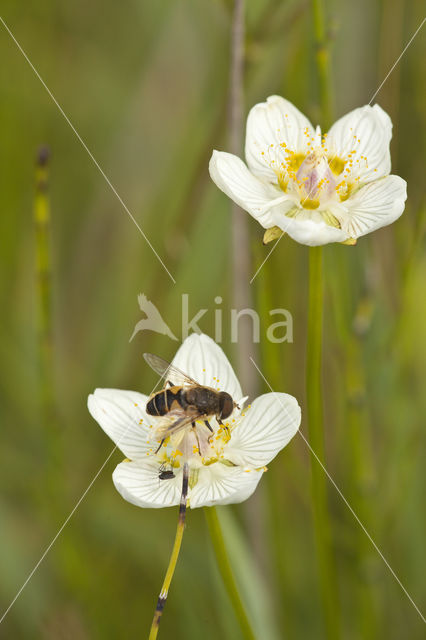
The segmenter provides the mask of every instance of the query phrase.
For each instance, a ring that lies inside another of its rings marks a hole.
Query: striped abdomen
[[[147,413],[154,416],[163,416],[176,407],[176,402],[179,408],[183,408],[182,405],[181,387],[171,387],[155,393],[147,403],[146,408]]]

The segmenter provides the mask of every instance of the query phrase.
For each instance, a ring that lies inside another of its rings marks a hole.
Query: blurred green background
[[[228,98],[231,3],[218,0],[131,0],[127,2],[46,0],[23,3],[2,0],[0,13],[175,277],[172,283],[7,33],[0,24],[1,341],[0,554],[0,616],[112,450],[112,444],[86,411],[86,397],[96,386],[151,390],[155,378],[140,356],[147,350],[171,358],[178,343],[147,331],[128,341],[141,316],[136,295],[142,291],[155,303],[176,335],[181,336],[181,293],[189,293],[190,312],[209,308],[199,327],[213,334],[215,295],[224,298],[224,349],[232,359],[230,339],[230,202],[208,179],[208,161],[213,148],[227,149],[226,115]],[[422,30],[375,99],[393,118],[392,170],[407,180],[409,196],[404,216],[392,226],[361,239],[356,247],[326,246],[325,381],[327,468],[420,608],[425,610],[425,437],[426,316],[424,230],[425,34]],[[172,544],[177,516],[176,510],[141,510],[123,501],[111,483],[111,473],[123,455],[114,452],[53,547],[0,626],[0,638],[118,638],[146,637]],[[229,548],[259,638],[324,638],[312,526],[309,457],[305,443],[297,436],[269,467],[255,496],[246,504],[221,510]],[[422,2],[346,0],[327,4],[337,117],[368,102],[422,20]],[[319,116],[310,2],[261,0],[247,3],[245,93],[246,109],[274,92],[286,96],[317,123]],[[331,485],[329,495],[341,602],[342,638],[424,638],[424,624]],[[253,284],[253,294],[262,316],[260,364],[273,387],[296,395],[303,408],[307,285],[307,249],[284,238]],[[161,638],[241,638],[216,567],[202,510],[189,513],[183,548],[160,630]],[[42,143],[52,150],[49,170],[51,286],[37,276],[36,256],[43,240],[34,223],[35,158]],[[286,307],[294,318],[294,342],[271,346],[265,339],[269,308]],[[253,274],[270,249],[261,245],[262,229],[250,219]],[[51,298],[51,315],[40,314],[39,284],[45,302]]]

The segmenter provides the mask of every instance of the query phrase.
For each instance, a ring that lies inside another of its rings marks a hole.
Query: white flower
[[[189,463],[189,506],[193,508],[221,504],[238,503],[248,498],[254,491],[267,465],[290,440],[298,430],[301,418],[300,408],[294,397],[283,393],[269,393],[261,396],[245,409],[240,385],[230,364],[220,347],[206,335],[191,334],[180,347],[172,363],[201,384],[228,392],[239,406],[227,420],[224,427],[219,425],[215,419],[208,419],[214,431],[213,436],[201,420],[197,425],[198,442],[204,442],[202,456],[198,452],[197,439],[191,427],[185,430],[184,435],[178,433],[162,446],[157,454],[158,442],[155,432],[160,419],[147,414],[145,409],[148,397],[138,392],[109,389],[98,389],[88,398],[89,411],[102,428],[123,452],[127,459],[118,465],[113,474],[113,480],[117,489],[126,500],[138,506],[158,508],[179,504],[182,487],[182,472],[184,460]],[[163,469],[173,470],[174,477],[160,480],[159,475]]]
[[[357,238],[393,222],[403,213],[406,196],[406,182],[398,176],[390,175],[391,163],[389,147],[392,133],[392,124],[388,115],[377,105],[358,108],[338,120],[327,134],[322,135],[318,126],[315,131],[307,118],[295,107],[281,96],[271,96],[266,102],[255,105],[250,111],[247,122],[245,153],[248,167],[237,157],[229,153],[214,151],[209,165],[210,175],[217,186],[240,206],[247,211],[266,229],[277,227],[298,242],[313,246],[336,242],[355,244]]]

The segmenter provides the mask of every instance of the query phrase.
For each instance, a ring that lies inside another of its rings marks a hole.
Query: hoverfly
[[[155,417],[164,416],[165,420],[164,424],[159,426],[157,432],[160,443],[157,452],[167,437],[172,435],[190,425],[195,429],[196,421],[202,419],[207,428],[213,433],[213,429],[209,423],[209,418],[215,417],[219,424],[223,425],[223,420],[229,417],[237,406],[229,393],[218,391],[211,387],[201,385],[189,376],[160,357],[146,352],[144,358],[154,371],[165,378],[166,386],[161,390],[153,394],[148,401],[146,407],[147,413]]]

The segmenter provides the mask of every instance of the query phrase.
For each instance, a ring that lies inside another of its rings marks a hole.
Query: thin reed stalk
[[[244,20],[245,4],[244,0],[235,0],[231,34],[231,62],[229,104],[229,140],[230,152],[236,155],[241,155],[243,139],[244,89],[243,85],[244,75]],[[236,205],[232,203],[232,281],[233,291],[232,295],[233,307],[238,310],[252,308],[253,304],[253,295],[250,281],[252,274],[252,265],[249,230],[249,216]],[[247,315],[239,320],[239,328],[237,348],[237,368],[244,392],[252,397],[257,393],[257,376],[254,367],[247,366],[248,356],[257,357],[253,350],[252,329],[251,320]]]
[[[252,628],[243,603],[241,599],[226,549],[225,542],[218,516],[215,507],[207,507],[204,510],[212,543],[216,558],[217,564],[232,606],[244,637],[248,640],[255,640],[255,635]]]
[[[45,147],[41,147],[36,158],[34,209],[36,262],[35,266],[38,314],[37,315],[37,339],[39,359],[39,385],[40,403],[45,419],[51,412],[53,403],[52,396],[52,333],[51,310],[51,258],[50,235],[50,206],[48,193],[49,165],[49,150]],[[47,426],[51,427],[51,420],[47,420]]]
[[[37,310],[38,389],[41,430],[44,434],[45,439],[47,486],[45,496],[49,510],[55,520],[61,508],[61,484],[63,476],[62,459],[62,433],[58,428],[54,389],[53,347],[52,332],[52,275],[51,252],[51,225],[49,191],[49,149],[43,146],[39,150],[36,158],[35,177],[35,189],[33,210],[35,233],[35,270]]]
[[[323,321],[323,254],[322,247],[310,247],[309,252],[309,298],[306,379],[309,437],[312,448],[321,460],[325,462],[324,424],[322,390],[322,343]],[[337,574],[332,546],[332,528],[329,511],[327,492],[327,480],[319,464],[312,453],[311,458],[311,471],[314,529],[317,550],[321,596],[328,640],[337,640],[340,636],[340,609],[338,593]],[[312,0],[314,35],[316,49],[315,53],[320,99],[322,127],[324,131],[330,126],[332,119],[332,85],[328,41],[325,26],[324,0]]]
[[[229,144],[231,153],[240,156],[243,144],[244,98],[245,36],[245,0],[234,0],[234,7],[231,32],[231,60],[229,102]],[[232,307],[238,311],[253,308],[254,298],[250,281],[253,271],[253,263],[250,242],[249,215],[233,203],[232,208]],[[256,345],[253,340],[252,318],[244,314],[238,321],[238,340],[236,346],[236,365],[243,392],[251,398],[258,396],[258,378],[256,370],[249,362],[250,355],[257,362],[258,355]],[[267,564],[264,524],[264,500],[260,489],[245,506],[248,534],[256,557],[265,573]]]
[[[324,0],[312,0],[312,4],[315,44],[315,54],[318,82],[320,98],[321,115],[323,131],[326,131],[332,123],[333,107],[333,87],[331,73],[330,62],[329,41],[325,26],[325,19]]]

